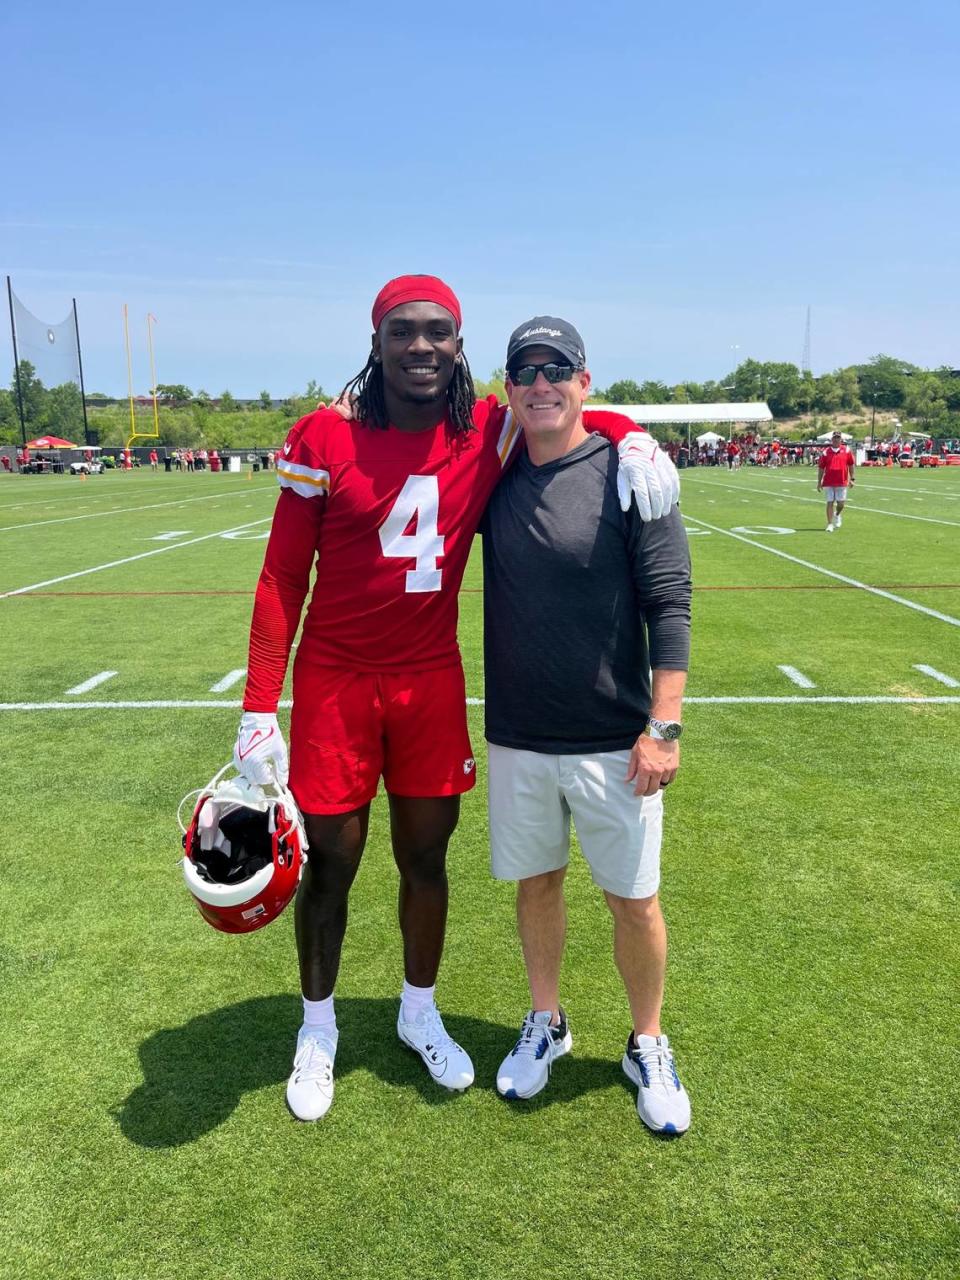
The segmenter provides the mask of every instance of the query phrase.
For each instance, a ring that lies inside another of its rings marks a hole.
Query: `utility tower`
[[[806,318],[802,356],[801,363],[801,372],[807,373],[811,371],[811,307],[808,305],[806,313]]]

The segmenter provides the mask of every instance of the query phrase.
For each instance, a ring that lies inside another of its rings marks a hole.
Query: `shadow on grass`
[[[228,1120],[245,1093],[276,1085],[278,1114],[283,1105],[283,1090],[291,1065],[296,1032],[303,1014],[300,998],[290,995],[255,998],[196,1017],[181,1027],[161,1030],[150,1036],[139,1048],[144,1080],[124,1102],[115,1117],[125,1137],[145,1148],[169,1148],[193,1142]],[[397,1000],[343,998],[336,1000],[340,1036],[336,1064],[338,1089],[355,1069],[369,1070],[388,1084],[416,1091],[428,1106],[455,1104],[458,1096],[434,1085],[416,1054],[405,1048],[396,1037]],[[575,1052],[556,1064],[548,1089],[531,1101],[505,1103],[522,1116],[620,1082],[628,1086],[616,1059],[578,1058]],[[472,1088],[494,1092],[497,1067],[517,1036],[517,1028],[450,1013],[443,1018],[447,1029],[472,1055],[478,1080]]]

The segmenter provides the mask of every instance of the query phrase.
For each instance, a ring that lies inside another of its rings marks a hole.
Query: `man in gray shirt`
[[[595,883],[602,889],[614,920],[614,957],[625,986],[633,1023],[621,1066],[638,1088],[638,1113],[651,1130],[682,1134],[690,1124],[690,1105],[660,1023],[666,958],[666,933],[657,895],[664,792],[678,771],[682,696],[688,667],[691,587],[687,539],[676,507],[664,518],[643,524],[636,510],[622,512],[617,496],[617,455],[605,441],[585,432],[581,409],[590,385],[582,340],[573,325],[553,317],[537,317],[516,329],[507,347],[506,388],[511,407],[524,430],[527,450],[494,492],[483,521],[486,703],[492,871],[495,877],[518,881],[516,914],[533,1005],[496,1077],[499,1091],[506,1098],[529,1098],[546,1086],[552,1062],[570,1050],[573,1042],[558,993],[566,924],[564,892],[571,815]]]

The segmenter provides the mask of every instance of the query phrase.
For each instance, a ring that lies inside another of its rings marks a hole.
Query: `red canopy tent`
[[[53,436],[42,436],[26,442],[26,447],[33,449],[72,449],[80,447],[71,442],[62,438]]]

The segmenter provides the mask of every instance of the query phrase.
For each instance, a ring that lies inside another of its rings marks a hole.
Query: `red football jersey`
[[[425,432],[381,430],[343,419],[335,410],[321,409],[295,423],[275,464],[281,488],[254,607],[244,708],[256,711],[275,711],[315,560],[316,578],[299,645],[301,660],[360,671],[413,672],[440,668],[460,661],[457,641],[458,595],[474,536],[490,494],[518,449],[520,426],[493,395],[474,406],[474,433],[458,437],[445,421]],[[587,412],[583,421],[615,442],[638,426],[617,414]]]
[[[845,445],[836,451],[829,445],[818,458],[818,465],[823,474],[822,483],[829,487],[846,487],[849,482],[849,471],[855,464],[855,457]]]

